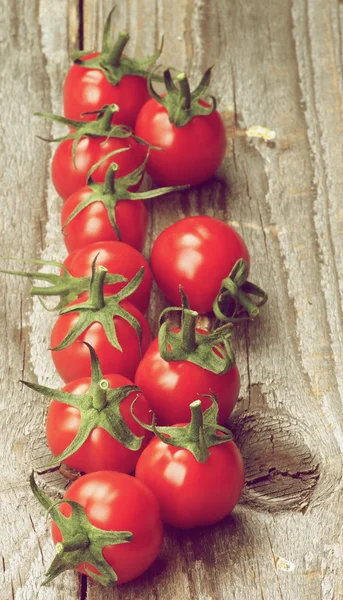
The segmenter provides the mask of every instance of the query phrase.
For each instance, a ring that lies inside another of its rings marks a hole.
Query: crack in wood
[[[242,498],[243,502],[253,508],[273,512],[292,510],[305,511],[309,504],[320,477],[320,461],[313,449],[308,446],[308,441],[304,439],[304,435],[299,422],[293,420],[284,409],[281,413],[265,407],[263,393],[258,389],[257,395],[262,397],[257,402],[252,411],[234,416],[231,426],[235,439],[241,451],[245,465],[246,483]],[[329,490],[321,490],[321,494],[325,497]],[[259,388],[256,384],[252,384],[251,389]]]
[[[245,336],[245,345],[246,355],[247,365],[248,387],[248,395],[249,399],[248,404],[248,409],[250,409],[251,405],[251,400],[252,396],[251,389],[251,382],[250,361],[249,340],[249,324],[248,320],[245,324],[245,332],[244,330]]]
[[[87,594],[88,578],[87,576],[83,574],[79,574],[79,600],[86,600],[87,598]]]
[[[19,344],[21,344],[23,337],[23,301],[22,294],[20,294],[20,302],[19,313],[20,317],[19,334]]]
[[[24,342],[22,358],[21,376],[21,379],[23,380],[26,378],[24,377],[25,371],[26,353],[26,342]]]
[[[45,567],[44,555],[42,549],[39,537],[35,528],[33,520],[30,514],[29,513],[29,517],[31,525],[37,539],[37,542],[40,554],[43,567]]]
[[[43,227],[43,225],[41,220],[40,218],[38,222],[39,230],[40,248],[41,251],[43,251],[44,247]]]
[[[279,591],[281,600],[284,600],[284,597],[277,569],[277,564],[275,554],[272,545],[269,532],[267,527],[266,526],[267,537],[269,542],[270,548],[272,555],[274,567],[274,569],[277,581]]]
[[[245,485],[248,487],[255,486],[259,483],[264,482],[269,482],[275,477],[279,475],[283,477],[289,477],[293,479],[306,479],[307,476],[314,476],[315,483],[313,484],[315,485],[319,477],[319,465],[316,465],[314,468],[303,471],[292,472],[288,471],[282,471],[275,467],[270,467],[267,474],[247,480]]]
[[[84,50],[84,0],[79,0],[78,5],[79,24],[78,31],[78,43],[79,49],[80,51]]]

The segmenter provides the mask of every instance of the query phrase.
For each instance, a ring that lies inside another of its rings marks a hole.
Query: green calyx
[[[87,184],[91,189],[93,193],[82,201],[74,210],[63,225],[62,231],[79,213],[94,202],[102,202],[107,211],[109,220],[118,240],[122,240],[119,228],[116,221],[115,209],[117,204],[120,200],[142,201],[163,195],[167,193],[188,189],[189,185],[169,187],[164,187],[144,192],[131,192],[127,189],[139,183],[143,175],[149,156],[149,149],[144,161],[138,168],[127,175],[122,177],[115,177],[119,169],[117,164],[113,162],[108,168],[104,184],[96,183],[92,178],[92,174],[103,162],[116,154],[128,150],[124,149],[116,150],[108,154],[92,167],[87,176]]]
[[[150,57],[143,59],[130,58],[122,54],[124,49],[131,36],[126,32],[120,32],[114,45],[112,45],[110,28],[112,15],[114,11],[114,7],[110,12],[106,20],[103,34],[102,47],[101,53],[95,57],[87,59],[83,58],[91,53],[90,51],[78,51],[72,54],[72,59],[75,64],[81,67],[101,70],[105,75],[108,81],[115,86],[119,84],[123,76],[128,75],[135,75],[146,79],[151,75],[148,69],[152,67],[161,54],[163,47],[163,37],[160,48]],[[155,76],[156,81],[161,79]]]
[[[131,128],[126,125],[112,125],[112,120],[113,114],[119,111],[119,107],[114,103],[109,105],[104,105],[100,110],[87,112],[83,114],[97,114],[96,121],[81,121],[69,119],[65,117],[48,113],[37,112],[35,115],[41,117],[72,127],[75,131],[70,132],[64,136],[58,138],[50,139],[43,138],[39,136],[43,141],[54,142],[60,142],[68,140],[74,140],[72,148],[72,158],[75,166],[76,150],[77,146],[80,140],[85,137],[105,137],[106,141],[110,138],[116,138],[125,139],[130,138],[144,145],[148,145],[142,139],[134,135]]]
[[[209,96],[212,102],[212,106],[204,106],[198,102],[208,96],[207,91],[210,82],[212,66],[204,74],[199,84],[193,92],[191,92],[188,79],[185,73],[179,73],[174,82],[169,69],[165,70],[163,74],[165,86],[167,91],[165,95],[159,95],[152,86],[152,78],[148,79],[149,92],[154,99],[167,109],[169,117],[169,121],[177,127],[182,127],[186,125],[196,116],[205,116],[209,115],[216,110],[216,100],[213,96]]]
[[[161,312],[160,319],[160,323],[166,314],[177,311],[181,311],[181,328],[179,332],[172,331],[168,320],[162,322],[158,336],[159,349],[161,357],[168,362],[173,361],[189,361],[207,370],[220,375],[224,374],[234,366],[235,362],[234,354],[230,345],[230,339],[232,332],[232,328],[231,324],[222,326],[207,335],[198,333],[196,329],[197,312],[190,309],[187,297],[180,285],[182,300],[182,308],[176,307],[168,307]]]
[[[221,289],[213,304],[213,311],[218,321],[228,323],[237,323],[244,320],[251,320],[259,315],[259,308],[267,302],[269,296],[262,289],[247,280],[249,272],[248,265],[244,259],[239,259],[235,264],[228,277],[223,280],[221,284]],[[258,299],[254,302],[251,300],[250,295]],[[232,300],[234,303],[234,308],[232,311]]]
[[[209,457],[209,448],[221,444],[225,443],[233,439],[231,432],[226,428],[217,424],[218,412],[217,400],[215,395],[206,394],[202,394],[203,397],[209,397],[212,401],[211,406],[204,412],[202,412],[201,400],[196,400],[190,404],[191,414],[191,420],[189,424],[182,426],[156,426],[156,419],[153,413],[152,425],[147,425],[143,423],[133,413],[135,402],[132,403],[131,412],[136,421],[143,427],[152,432],[162,441],[166,444],[172,446],[185,449],[192,453],[198,462],[205,463]]]
[[[78,503],[70,499],[51,500],[37,485],[34,478],[34,473],[32,473],[29,481],[31,489],[36,499],[51,516],[61,533],[63,541],[56,544],[56,555],[46,573],[42,586],[47,585],[60,574],[68,570],[76,568],[82,564],[89,576],[104,586],[114,586],[118,578],[115,572],[103,556],[103,549],[108,546],[131,542],[133,538],[132,532],[126,531],[106,531],[93,526],[90,522],[82,506]],[[57,506],[64,503],[70,504],[72,512],[70,517],[64,516]],[[98,570],[99,574],[91,572],[84,563],[88,563]]]
[[[100,427],[108,432],[111,436],[125,447],[133,451],[140,450],[143,438],[134,435],[121,415],[120,408],[121,403],[130,393],[139,393],[139,388],[134,385],[126,385],[115,389],[111,389],[108,382],[103,376],[98,358],[94,350],[87,342],[82,342],[89,348],[91,363],[91,380],[89,390],[82,394],[68,393],[61,390],[57,390],[37,384],[21,381],[24,385],[48,398],[78,409],[81,417],[79,429],[77,435],[67,448],[46,466],[46,469],[59,464],[76,452],[84,443],[95,428]]]
[[[78,304],[68,306],[61,310],[59,314],[79,313],[79,318],[75,326],[71,328],[68,333],[58,346],[49,349],[54,351],[63,350],[71,344],[89,327],[96,322],[101,324],[108,340],[115,349],[123,351],[118,339],[114,322],[114,317],[119,317],[127,321],[137,334],[141,348],[142,331],[139,321],[130,313],[121,306],[120,302],[129,297],[139,286],[144,276],[144,267],[142,267],[127,285],[113,295],[107,296],[104,295],[104,286],[107,273],[107,269],[102,266],[95,268],[96,256],[92,265],[92,274],[89,291],[89,297],[85,302]]]
[[[33,263],[39,265],[57,267],[63,271],[59,274],[31,271],[21,271],[0,269],[0,272],[38,280],[52,284],[48,286],[33,286],[30,291],[30,295],[34,296],[38,296],[42,304],[46,310],[59,310],[63,309],[66,305],[75,300],[84,292],[89,290],[91,282],[91,277],[75,277],[71,275],[65,265],[56,261],[48,261],[29,259],[19,259],[11,258],[10,260]],[[110,274],[106,273],[105,284],[111,284],[123,282],[128,282],[124,276],[117,274]],[[49,309],[41,299],[42,296],[60,296],[60,301],[53,309]]]

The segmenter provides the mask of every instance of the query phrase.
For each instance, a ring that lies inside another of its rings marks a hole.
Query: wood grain
[[[230,222],[244,237],[252,255],[252,277],[269,292],[270,299],[257,323],[246,325],[236,333],[235,350],[242,377],[241,399],[232,419],[232,428],[245,460],[248,481],[241,503],[232,516],[215,527],[180,533],[168,527],[162,554],[146,575],[116,590],[102,590],[95,582],[82,583],[72,574],[64,576],[50,588],[39,592],[38,598],[105,600],[116,599],[163,600],[338,600],[343,598],[342,555],[343,352],[342,301],[343,292],[342,111],[342,6],[335,0],[257,0],[253,1],[199,0],[117,0],[114,30],[129,29],[132,35],[128,51],[136,55],[153,53],[165,33],[163,63],[187,70],[195,85],[203,69],[215,62],[212,91],[218,98],[229,136],[227,156],[217,178],[189,192],[150,202],[150,227],[146,255],[159,232],[176,219],[189,214],[210,214]],[[3,100],[2,126],[12,133],[1,135],[3,208],[1,223],[4,255],[61,259],[65,255],[59,230],[60,205],[49,179],[49,148],[33,138],[33,133],[47,133],[47,127],[30,118],[35,109],[61,111],[61,83],[68,64],[67,54],[81,40],[84,48],[99,48],[104,18],[113,5],[109,0],[53,3],[23,0],[1,8],[5,25],[1,40],[6,88]],[[59,384],[46,352],[51,322],[38,304],[27,301],[28,284],[3,277],[2,353],[3,373],[1,454],[5,457],[0,511],[4,529],[0,545],[5,567],[0,599],[35,597],[44,569],[40,549],[52,555],[46,523],[31,499],[25,483],[32,460],[38,462],[46,456],[41,401],[15,384],[24,369],[26,379],[36,377],[42,383]],[[243,130],[256,123],[276,130],[275,144],[247,140]],[[156,317],[165,300],[155,289],[149,317],[156,332]],[[14,98],[21,98],[19,123],[14,123]],[[52,491],[61,484],[54,474],[47,483]],[[30,124],[23,134],[22,123]],[[15,78],[9,71],[16,66]]]
[[[45,230],[52,196],[48,187],[50,148],[35,138],[37,134],[47,136],[52,132],[44,123],[33,117],[36,110],[61,111],[61,85],[67,65],[68,13],[73,4],[63,0],[51,11],[47,2],[0,2],[0,12],[2,16],[1,39],[2,73],[1,156],[1,172],[2,209],[0,223],[3,255],[32,258],[39,257],[45,243]],[[1,556],[0,593],[1,600],[23,600],[35,598],[38,593],[42,573],[53,553],[53,547],[48,535],[49,524],[29,492],[27,480],[32,466],[31,445],[33,439],[43,431],[43,404],[17,382],[21,378],[34,379],[31,350],[34,333],[29,326],[32,304],[28,297],[29,283],[1,275],[2,300],[1,305],[1,421],[0,452],[2,459],[2,478],[0,502],[1,528],[0,551]],[[78,596],[79,582],[73,574],[68,574],[48,590],[39,591],[40,599],[56,598],[66,600]],[[41,353],[47,355],[47,337],[41,340]]]

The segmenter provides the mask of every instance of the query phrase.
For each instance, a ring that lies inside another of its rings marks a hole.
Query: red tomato
[[[163,149],[164,151],[151,150],[147,166],[147,171],[154,181],[160,185],[182,185],[187,184],[194,185],[202,183],[211,177],[219,167],[224,157],[226,148],[226,135],[223,121],[217,111],[209,115],[196,116],[188,123],[181,127],[177,127],[169,121],[168,113],[165,107],[152,98],[142,108],[137,118],[135,129],[136,135],[143,138],[147,143]],[[201,102],[204,106],[208,106],[205,102]]]
[[[64,114],[68,119],[90,121],[95,120],[96,116],[91,114],[83,115],[84,112],[100,110],[105,104],[117,104],[120,112],[113,115],[112,123],[123,124],[133,127],[140,109],[150,98],[146,79],[135,75],[124,75],[118,85],[114,86],[107,79],[105,74],[100,70],[73,65],[67,74],[64,85]],[[83,60],[99,56],[98,51],[85,56]]]
[[[123,148],[130,148],[130,150],[115,155],[115,160],[119,167],[122,176],[127,175],[139,167],[144,160],[146,153],[146,148],[136,142],[131,138],[119,138],[111,137],[106,140],[106,137],[84,137],[79,142],[76,149],[75,166],[73,161],[72,154],[73,139],[62,141],[58,146],[52,160],[52,180],[57,193],[64,201],[81,187],[86,186],[87,175],[92,166],[102,159],[108,154],[116,150]],[[113,161],[113,156],[106,160],[96,169],[92,175],[93,180],[100,183],[104,182],[106,173],[109,166]],[[133,191],[138,189],[139,185],[129,188]]]
[[[119,584],[132,580],[142,574],[153,563],[160,551],[163,540],[163,532],[157,500],[146,486],[135,478],[125,474],[111,471],[99,471],[82,476],[73,483],[65,494],[65,498],[76,501],[83,507],[90,522],[93,526],[106,531],[130,531],[133,535],[132,541],[116,545],[105,546],[103,550],[103,556],[117,574]],[[54,543],[61,542],[63,538],[57,525],[52,522],[52,536]],[[60,505],[59,510],[68,518],[72,513],[72,507],[65,503]],[[82,573],[87,574],[84,563],[76,569]],[[86,563],[89,570],[95,573],[99,573],[95,568]]]
[[[216,395],[219,409],[218,422],[223,425],[231,413],[237,401],[240,387],[240,379],[239,370],[235,364],[225,375],[219,375],[205,369],[191,362],[185,361],[166,361],[161,357],[158,346],[157,337],[152,343],[145,354],[136,372],[135,383],[143,392],[156,416],[158,425],[172,425],[176,423],[185,422],[189,419],[191,403],[201,396],[203,412],[213,403],[210,399],[200,395],[212,393]],[[197,332],[206,335],[206,331],[197,328]],[[176,329],[171,331],[180,331]]]
[[[136,451],[128,449],[115,439],[104,429],[100,427],[95,428],[81,447],[69,457],[63,460],[66,465],[73,469],[88,473],[101,470],[110,470],[131,473],[134,469],[139,456],[147,444],[150,433],[139,425],[132,416],[130,409],[132,403],[137,396],[135,403],[135,414],[143,423],[151,423],[150,406],[142,393],[131,392],[120,404],[120,413],[131,431],[137,436],[146,438],[142,441],[141,449]],[[46,433],[48,445],[54,456],[58,456],[69,446],[76,436],[79,430],[81,417],[79,409],[53,399],[49,407],[46,425]],[[89,389],[91,378],[85,377],[71,382],[62,388],[66,393],[83,394]],[[130,380],[120,375],[111,374],[103,376],[109,383],[111,389],[133,384]]]
[[[122,348],[122,352],[111,345],[107,338],[102,325],[96,322],[89,326],[76,340],[63,350],[52,350],[52,357],[57,371],[64,381],[68,382],[91,375],[89,351],[85,344],[78,343],[85,340],[93,347],[99,359],[101,367],[103,373],[115,372],[128,378],[133,379],[138,365],[141,359],[139,340],[136,332],[126,320],[118,316],[114,316],[114,322],[119,343]],[[78,322],[80,313],[74,312],[59,315],[52,331],[50,347],[53,348],[59,345],[72,328]],[[142,356],[151,342],[151,334],[147,320],[137,308],[129,302],[123,301],[120,306],[132,314],[139,321],[142,331]],[[86,300],[83,296],[68,305],[68,306],[80,304]]]
[[[63,231],[65,244],[69,253],[95,242],[118,240],[116,233],[109,220],[107,209],[101,201],[92,203],[75,216]],[[119,200],[115,208],[116,221],[121,235],[121,240],[141,252],[143,248],[148,228],[148,212],[143,202],[139,200]],[[94,192],[88,186],[84,186],[70,196],[63,206],[61,220],[62,227],[77,206]]]
[[[97,266],[101,265],[107,268],[109,274],[119,274],[125,277],[130,281],[137,273],[142,266],[145,268],[143,279],[137,290],[130,297],[130,302],[136,306],[144,314],[149,305],[150,294],[152,283],[152,275],[148,264],[144,257],[136,250],[131,246],[122,242],[110,241],[104,241],[92,244],[74,252],[67,256],[63,263],[71,274],[76,277],[86,277],[92,275],[92,264],[96,256],[98,255],[96,263]],[[105,293],[112,294],[116,293],[127,284],[124,282],[104,286]]]
[[[202,525],[211,525],[221,520],[231,512],[239,500],[244,484],[244,468],[241,455],[236,445],[231,441],[209,448],[209,457],[205,463],[198,462],[191,452],[185,449],[167,445],[155,436],[140,456],[136,468],[136,478],[145,483],[155,495],[160,505],[162,521],[179,528],[186,529]]]
[[[250,265],[250,257],[244,241],[234,229],[220,220],[206,216],[196,216],[182,219],[165,229],[157,238],[152,248],[151,259],[152,272],[158,286],[169,300],[175,305],[180,305],[180,295],[179,286],[181,285],[188,298],[191,309],[203,314],[211,311],[213,302],[220,290],[222,280],[228,276],[238,259],[243,258]]]

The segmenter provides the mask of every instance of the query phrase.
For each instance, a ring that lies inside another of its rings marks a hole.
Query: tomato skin
[[[150,295],[152,283],[152,275],[148,264],[144,257],[136,250],[124,242],[108,241],[104,241],[91,244],[68,255],[63,263],[72,276],[79,277],[91,276],[92,270],[92,263],[97,255],[96,266],[102,265],[107,268],[110,274],[119,274],[124,276],[130,281],[137,273],[142,266],[145,270],[141,284],[129,298],[130,303],[134,304],[144,314],[149,305]],[[114,294],[124,287],[126,282],[113,284],[105,284],[104,289],[105,293]]]
[[[146,79],[138,76],[130,75],[124,75],[117,86],[112,85],[101,70],[82,67],[78,65],[73,65],[68,72],[64,84],[64,114],[68,119],[94,121],[97,116],[93,114],[83,115],[84,112],[100,110],[106,104],[117,104],[120,112],[113,114],[112,123],[123,124],[133,127],[140,109],[150,98]],[[98,51],[83,57],[88,59],[98,56]]]
[[[132,416],[130,408],[136,397],[135,408],[135,414],[144,423],[151,423],[150,406],[142,393],[131,392],[120,404],[120,413],[132,432],[137,436],[144,437],[140,450],[134,451],[126,448],[116,440],[105,430],[100,427],[95,428],[81,447],[69,457],[62,461],[70,468],[86,473],[102,470],[110,470],[131,473],[134,469],[139,456],[145,447],[151,434],[137,423]],[[49,407],[46,425],[46,433],[48,445],[52,453],[57,456],[63,452],[75,438],[79,428],[81,418],[80,411],[76,408],[53,399]],[[91,378],[85,377],[71,382],[64,386],[63,391],[70,393],[83,394],[89,389]],[[120,375],[113,374],[103,376],[109,383],[111,389],[133,384],[130,380]]]
[[[153,563],[160,551],[163,541],[163,528],[160,517],[160,512],[157,500],[148,488],[141,482],[129,475],[112,471],[100,471],[82,476],[74,481],[66,493],[64,497],[75,501],[82,505],[91,524],[106,531],[131,531],[133,535],[132,542],[109,546],[103,548],[103,556],[115,571],[118,577],[117,584],[122,584],[138,577]],[[52,537],[55,544],[62,541],[62,534],[57,526],[53,521],[52,526]],[[59,509],[65,516],[70,517],[72,510],[69,504],[60,504]],[[83,564],[76,569],[80,572],[87,575]],[[86,563],[89,570],[98,573],[94,567]]]
[[[250,265],[249,253],[244,241],[234,229],[220,220],[207,216],[196,216],[182,219],[165,229],[157,238],[153,246],[151,254],[151,267],[158,286],[169,300],[178,307],[181,301],[179,288],[181,284],[188,297],[191,309],[203,314],[211,311],[213,302],[220,290],[222,280],[227,277],[238,259],[243,258]]]
[[[201,399],[203,413],[212,403],[211,399],[200,395],[202,394],[216,394],[219,408],[218,423],[223,425],[231,413],[237,401],[240,387],[240,377],[238,368],[235,364],[225,375],[218,375],[188,361],[165,361],[160,355],[157,337],[149,347],[137,369],[135,379],[135,383],[143,392],[156,416],[158,425],[172,425],[189,420],[190,412],[189,405],[197,399]],[[205,335],[209,332],[197,329],[198,333]],[[179,331],[177,328],[171,331]]]
[[[52,180],[56,191],[61,198],[65,201],[75,192],[81,187],[86,186],[87,176],[90,169],[99,161],[112,151],[124,148],[129,148],[129,150],[113,156],[106,160],[96,169],[92,175],[93,180],[98,183],[103,183],[108,168],[112,162],[116,162],[119,167],[121,176],[127,175],[137,168],[143,163],[146,153],[146,149],[131,138],[108,138],[107,142],[105,137],[84,137],[77,143],[75,158],[75,166],[73,162],[72,153],[73,139],[62,141],[58,146],[54,154],[52,161]],[[130,188],[133,191],[138,190],[139,184]]]
[[[155,495],[160,505],[162,521],[179,528],[186,529],[203,525],[211,525],[221,520],[231,512],[239,500],[244,484],[244,469],[242,457],[236,445],[232,441],[209,448],[210,455],[206,463],[199,463],[188,450],[167,445],[156,437],[154,437],[139,458],[136,468],[136,478],[145,483]]]
[[[99,359],[101,368],[103,373],[116,373],[133,380],[136,370],[141,359],[141,355],[138,337],[135,330],[123,318],[115,316],[114,321],[119,343],[122,348],[122,352],[112,346],[108,340],[101,324],[97,322],[92,323],[73,343],[63,350],[52,350],[51,352],[55,368],[63,381],[68,382],[91,375],[89,349],[79,341],[86,341],[93,347]],[[73,326],[78,322],[79,312],[60,314],[56,321],[51,334],[50,347],[54,348],[61,342]],[[151,342],[151,334],[148,322],[139,310],[133,305],[126,301],[121,301],[120,306],[132,314],[140,323],[142,331],[142,356]],[[85,301],[86,297],[85,294],[67,306],[76,305]]]
[[[107,209],[102,202],[96,201],[85,208],[63,229],[65,245],[69,253],[96,242],[118,240],[116,233],[109,220]],[[119,200],[115,208],[116,221],[121,235],[121,240],[141,252],[143,248],[148,228],[148,210],[141,200]],[[94,192],[87,186],[83,186],[71,195],[63,205],[61,217],[61,223],[62,227],[77,206]]]
[[[224,124],[217,110],[206,116],[196,116],[183,127],[177,127],[170,122],[166,108],[152,98],[142,108],[137,118],[135,129],[135,134],[154,146],[161,147],[164,151],[151,150],[147,166],[148,173],[158,185],[182,185],[186,184],[195,185],[202,183],[211,177],[219,167],[224,157],[227,143]]]

